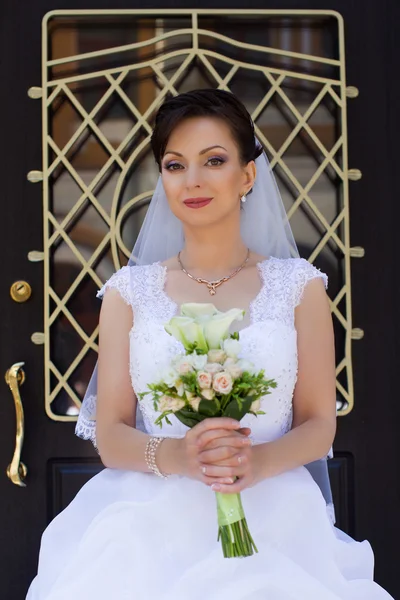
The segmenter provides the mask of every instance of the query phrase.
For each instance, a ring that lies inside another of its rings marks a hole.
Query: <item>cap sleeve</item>
[[[131,267],[125,266],[119,270],[111,276],[111,277],[102,287],[97,293],[97,298],[103,298],[104,295],[107,289],[116,289],[119,293],[122,298],[128,305],[132,306],[131,287]]]
[[[300,258],[296,259],[297,263],[293,271],[294,283],[293,290],[294,288],[294,307],[298,306],[301,302],[307,285],[310,281],[316,278],[322,278],[326,290],[328,286],[328,276],[305,259]]]

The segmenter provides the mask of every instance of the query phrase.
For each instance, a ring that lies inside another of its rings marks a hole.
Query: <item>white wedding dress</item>
[[[368,541],[356,542],[332,525],[322,493],[305,467],[300,467],[264,481],[242,493],[245,514],[259,553],[243,559],[224,559],[218,538],[215,494],[202,483],[179,476],[171,476],[166,480],[144,473],[106,469],[90,480],[66,509],[54,519],[43,534],[38,573],[28,592],[27,600],[387,600],[392,597],[373,581],[373,554]],[[301,300],[306,283],[314,277],[327,277],[303,259],[270,259],[258,264],[263,287],[250,306],[250,324],[240,332],[242,354],[278,382],[278,388],[263,400],[264,416],[246,416],[241,423],[251,427],[254,443],[265,443],[284,435],[291,427],[292,399],[297,373],[297,352],[294,310]],[[179,309],[163,290],[167,271],[159,262],[148,266],[122,268],[103,286],[116,288],[134,311],[134,325],[130,333],[130,374],[135,392],[142,392],[176,353],[183,353],[183,346],[165,332],[164,325]],[[164,425],[162,431],[154,423],[156,416],[150,399],[140,404],[146,430],[151,434],[175,437],[183,437],[187,428],[175,418],[171,426]],[[93,405],[89,402],[82,409],[76,434],[94,441]]]

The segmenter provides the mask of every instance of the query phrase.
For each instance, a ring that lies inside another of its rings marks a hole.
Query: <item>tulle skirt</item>
[[[149,474],[105,469],[86,484],[67,508],[51,522],[42,537],[38,574],[30,586],[27,600],[340,600],[387,600],[392,597],[373,581],[373,554],[368,541],[357,542],[333,526],[328,518],[325,503],[319,489],[306,469],[302,467],[264,481],[242,493],[242,499],[249,527],[259,552],[251,557],[224,559],[217,537],[216,501],[214,492],[204,484],[179,476],[172,476],[166,481]]]

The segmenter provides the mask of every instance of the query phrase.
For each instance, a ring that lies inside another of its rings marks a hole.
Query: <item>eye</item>
[[[165,165],[164,166],[165,169],[171,171],[176,171],[182,169],[183,167],[180,163],[176,162],[171,162]]]
[[[215,167],[219,166],[225,162],[225,160],[220,157],[210,157],[207,162],[210,166]]]

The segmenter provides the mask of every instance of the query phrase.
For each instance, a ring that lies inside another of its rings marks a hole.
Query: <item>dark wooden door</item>
[[[1,331],[0,356],[1,383],[0,388],[0,418],[1,422],[0,445],[0,596],[5,600],[22,600],[37,569],[37,561],[41,534],[48,522],[70,502],[82,485],[103,467],[91,445],[74,437],[74,422],[55,422],[46,415],[44,400],[44,358],[43,345],[34,344],[31,339],[32,334],[43,332],[43,261],[32,262],[27,258],[30,251],[43,251],[42,185],[28,182],[27,175],[29,171],[42,168],[41,140],[41,101],[28,98],[28,87],[41,85],[41,18],[50,7],[43,2],[22,11],[12,2],[4,2],[0,8],[0,32],[1,77],[8,91],[1,94],[2,135],[0,169],[2,182],[0,232],[3,275],[0,280]],[[6,372],[13,364],[24,362],[25,382],[20,388],[25,420],[25,433],[21,459],[28,469],[24,488],[12,483],[5,473],[13,456],[16,444],[16,419],[14,399],[4,379]],[[32,289],[32,295],[26,303],[15,303],[10,296],[10,287],[17,280],[27,281]]]
[[[355,392],[355,405],[351,413],[339,419],[334,460],[329,464],[340,526],[358,539],[369,539],[376,555],[376,579],[395,596],[400,596],[400,586],[397,570],[397,543],[400,536],[400,471],[396,466],[400,451],[397,429],[400,418],[400,404],[397,398],[397,363],[399,355],[399,314],[400,294],[397,273],[397,225],[396,218],[398,157],[397,142],[399,127],[396,69],[400,56],[396,28],[399,18],[395,1],[351,3],[344,0],[316,1],[304,0],[301,9],[327,9],[340,11],[345,21],[347,85],[356,86],[360,93],[348,106],[349,166],[363,171],[363,179],[350,184],[350,232],[352,245],[365,248],[365,258],[352,260],[352,302],[354,327],[364,330],[364,337],[352,345]],[[0,387],[0,539],[0,568],[1,596],[6,600],[22,600],[36,570],[40,536],[47,523],[68,504],[80,487],[102,467],[91,446],[73,436],[74,423],[51,420],[45,410],[43,346],[30,341],[33,334],[43,332],[44,278],[43,263],[27,259],[30,252],[43,250],[42,184],[27,182],[27,172],[42,169],[40,100],[28,98],[27,89],[41,84],[41,20],[48,11],[67,7],[63,2],[39,0],[20,7],[10,0],[4,0],[0,8],[1,144],[0,176],[1,190],[0,248],[3,270],[0,285],[1,332],[0,373],[4,374],[15,363],[24,362],[25,382],[20,388],[25,417],[25,436],[21,458],[27,467],[26,488],[13,484],[5,473],[15,450],[16,426],[14,398],[5,382]],[[27,281],[32,289],[32,297],[24,304],[11,300],[10,287],[17,280]],[[100,9],[110,7],[104,0],[86,0],[84,8]],[[298,1],[275,2],[274,8],[298,9]],[[239,1],[220,1],[219,8],[240,8]],[[214,2],[192,2],[191,8],[215,8]],[[162,8],[186,7],[186,2],[163,3]],[[252,1],[246,8],[266,8],[263,1]],[[118,8],[135,8],[135,3],[120,0]],[[68,9],[81,9],[80,2],[68,2]]]

